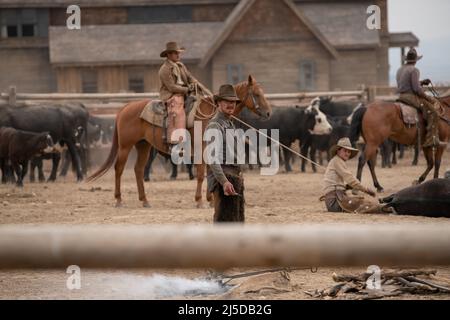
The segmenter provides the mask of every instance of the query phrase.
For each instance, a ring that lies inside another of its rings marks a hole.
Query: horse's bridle
[[[244,99],[241,100],[238,106],[241,107],[249,97],[249,95],[251,99],[255,110],[257,113],[257,114],[261,116],[260,110],[259,109],[261,108],[258,102],[257,102],[253,92],[253,87],[250,85],[246,86],[248,87],[247,93]]]

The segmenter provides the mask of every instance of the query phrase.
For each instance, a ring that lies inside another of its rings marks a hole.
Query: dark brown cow
[[[29,132],[7,127],[2,127],[0,130],[0,163],[3,173],[2,181],[7,182],[7,173],[10,172],[10,167],[17,174],[17,186],[23,186],[23,178],[27,171],[29,161],[32,157],[40,154],[53,152],[53,142],[49,132],[37,133]]]

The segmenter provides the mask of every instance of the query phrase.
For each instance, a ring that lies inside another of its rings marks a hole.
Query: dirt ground
[[[145,184],[148,197],[153,208],[144,209],[138,200],[133,170],[125,170],[122,190],[125,206],[120,209],[113,207],[113,170],[96,183],[76,183],[72,175],[55,183],[35,184],[26,183],[22,190],[9,185],[0,185],[0,224],[146,224],[189,223],[193,224],[212,223],[212,208],[196,209],[194,202],[195,181],[188,180],[187,173],[180,172],[177,181],[168,180],[168,168],[160,164],[154,171],[152,181]],[[298,161],[292,173],[286,174],[282,168],[277,176],[259,176],[258,171],[246,172],[246,223],[298,224],[321,223],[362,223],[366,224],[389,223],[410,223],[419,224],[440,223],[450,225],[450,219],[387,215],[362,215],[325,212],[324,202],[319,202],[322,174],[312,174],[310,166],[307,173],[300,173]],[[193,278],[207,276],[207,270],[82,270],[82,289],[69,291],[66,287],[67,270],[22,270],[0,271],[0,299],[51,299],[188,298],[192,296],[155,296],[146,291],[145,280],[155,274]],[[259,292],[233,298],[264,299],[311,299],[304,291],[324,288],[333,285],[332,274],[364,272],[365,268],[319,268],[316,273],[306,270],[291,271],[290,276],[291,289],[271,292]],[[409,152],[406,158],[401,160],[399,164],[390,169],[377,168],[380,182],[385,188],[384,196],[411,185],[412,180],[417,178],[424,169],[424,159],[421,158],[417,167],[410,166],[411,156]],[[439,299],[450,299],[450,294],[422,296],[403,296],[400,298]],[[442,166],[441,175],[450,168],[450,155],[447,151]],[[439,275],[450,279],[450,268],[436,268]],[[224,296],[216,295],[194,296],[196,298],[216,299]],[[363,182],[369,185],[370,180],[368,170],[364,171]],[[250,271],[236,268],[225,273],[230,274]],[[352,160],[349,165],[356,173],[356,160]]]

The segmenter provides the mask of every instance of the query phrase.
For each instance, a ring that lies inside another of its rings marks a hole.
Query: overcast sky
[[[388,0],[388,8],[389,28],[390,32],[412,31],[420,40],[418,50],[419,54],[425,55],[422,60],[418,62],[417,66],[421,71],[421,78],[431,78],[435,83],[440,82],[444,82],[450,85],[450,0]],[[390,72],[392,81],[397,70],[400,64],[400,49],[390,49]]]

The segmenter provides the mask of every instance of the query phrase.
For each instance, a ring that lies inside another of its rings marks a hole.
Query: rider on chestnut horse
[[[184,106],[190,103],[184,99],[188,100],[189,93],[195,92],[195,85],[199,83],[197,79],[190,73],[186,67],[180,60],[180,53],[186,50],[182,47],[179,47],[176,42],[167,42],[165,50],[161,52],[160,57],[166,57],[166,59],[160,68],[159,73],[159,77],[161,85],[160,90],[160,99],[167,105],[168,117],[166,140],[168,144],[173,145],[179,143],[179,141],[171,141],[172,132],[177,129],[186,129],[186,118]],[[181,103],[166,104],[167,101],[176,95],[180,98]]]
[[[423,147],[438,147],[441,145],[446,145],[446,142],[439,142],[439,116],[438,112],[439,108],[439,101],[433,97],[426,95],[422,87],[424,85],[428,85],[432,82],[428,79],[420,81],[420,71],[415,67],[416,63],[423,57],[418,55],[415,49],[411,48],[407,54],[405,65],[401,66],[396,75],[399,97],[400,101],[412,106],[421,111],[427,123],[426,134]]]

